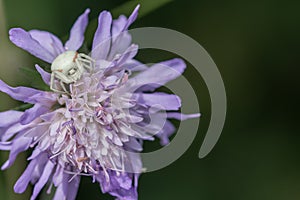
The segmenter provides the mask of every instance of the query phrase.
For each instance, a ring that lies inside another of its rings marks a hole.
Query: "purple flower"
[[[20,28],[14,28],[9,31],[11,41],[17,46],[52,65],[58,62],[67,63],[71,60],[60,55],[67,55],[66,52],[74,52],[76,56],[66,67],[74,66],[65,74],[60,70],[51,72],[57,75],[51,79],[51,75],[36,64],[37,70],[46,84],[53,84],[57,90],[45,91],[24,87],[11,87],[0,80],[0,90],[13,98],[34,105],[24,112],[10,110],[0,113],[0,149],[10,151],[9,158],[0,169],[5,170],[13,164],[18,154],[29,149],[33,149],[28,166],[16,183],[14,189],[16,193],[24,193],[29,183],[35,185],[30,199],[35,199],[46,184],[49,184],[49,193],[53,185],[57,188],[53,199],[75,199],[77,193],[81,175],[89,176],[100,184],[102,192],[107,192],[121,200],[132,200],[137,199],[137,188],[139,175],[143,170],[141,160],[137,153],[142,151],[142,140],[153,140],[155,136],[160,139],[162,145],[168,144],[170,135],[175,132],[175,128],[167,118],[182,120],[199,116],[198,114],[186,115],[176,112],[181,106],[180,98],[176,95],[159,92],[153,92],[156,88],[181,75],[185,68],[185,63],[180,59],[173,59],[148,67],[133,59],[138,51],[138,46],[131,43],[131,37],[126,30],[136,20],[139,5],[127,19],[124,15],[113,21],[110,12],[104,11],[99,15],[98,26],[94,36],[91,56],[77,52],[84,40],[84,33],[88,23],[89,8],[80,16],[72,27],[69,40],[64,44],[55,36],[48,32],[35,30],[27,31]],[[72,79],[72,73],[77,73],[76,79]],[[81,70],[81,65],[91,69]]]

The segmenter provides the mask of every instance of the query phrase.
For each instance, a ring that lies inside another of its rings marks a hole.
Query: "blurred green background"
[[[100,11],[104,9],[112,10],[115,19],[121,11],[128,15],[135,4],[141,2],[141,15],[132,27],[141,27],[150,26],[170,28],[186,34],[199,42],[210,54],[221,72],[226,88],[228,100],[228,112],[225,126],[219,141],[211,153],[203,159],[198,159],[198,152],[209,122],[210,112],[210,101],[207,89],[200,75],[195,74],[194,68],[190,65],[184,75],[190,80],[198,95],[202,114],[198,136],[192,145],[184,155],[170,166],[155,172],[143,174],[139,182],[139,199],[144,200],[178,200],[182,199],[209,200],[229,199],[234,200],[300,200],[300,163],[299,109],[299,100],[300,18],[300,1],[264,0],[260,1],[230,0],[226,1],[216,0],[167,0],[162,1],[154,0],[134,1],[122,6],[129,1],[119,0],[88,0],[84,1],[66,0],[41,1],[37,0],[2,0],[0,6],[0,78],[12,85],[31,84],[30,79],[18,69],[22,67],[34,68],[34,63],[42,62],[9,43],[7,31],[12,27],[22,27],[26,29],[41,29],[50,31],[63,38],[67,35],[76,17],[88,7],[92,10],[90,19],[95,19]],[[30,189],[23,195],[13,194],[12,186],[24,169],[25,156],[23,153],[11,169],[0,173],[0,200],[29,199]],[[97,184],[92,184],[90,178],[83,178],[78,195],[78,199],[113,199],[108,195],[102,195]],[[142,51],[138,56],[143,62],[154,62],[168,58],[170,54],[154,51]],[[16,107],[19,102],[12,101],[8,96],[1,94],[1,111]],[[7,154],[1,153],[1,164],[5,161]],[[155,144],[146,143],[146,150],[153,148]],[[39,199],[46,199],[42,195]]]

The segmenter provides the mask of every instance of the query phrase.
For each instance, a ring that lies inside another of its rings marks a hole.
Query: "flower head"
[[[84,40],[84,33],[87,26],[89,8],[80,16],[72,27],[69,40],[64,45],[57,37],[48,32],[35,30],[27,31],[20,28],[14,28],[9,31],[10,39],[14,44],[51,65],[51,73],[47,72],[37,65],[37,69],[45,83],[49,85],[52,91],[45,91],[24,87],[11,87],[0,80],[0,90],[13,98],[34,105],[23,112],[10,110],[0,113],[0,149],[10,151],[9,157],[1,169],[6,169],[13,164],[18,154],[29,149],[33,149],[32,155],[28,158],[29,164],[14,186],[15,193],[24,193],[30,181],[34,186],[31,199],[35,199],[46,184],[57,187],[54,199],[75,199],[79,184],[81,175],[88,176],[99,183],[103,192],[107,192],[119,199],[126,200],[137,199],[137,188],[138,176],[143,170],[141,160],[137,152],[142,151],[142,140],[153,140],[155,136],[161,139],[161,145],[169,143],[169,137],[175,130],[174,126],[165,118],[173,118],[181,120],[200,116],[198,115],[185,115],[175,112],[168,112],[178,110],[181,105],[179,96],[158,92],[153,92],[156,88],[181,75],[185,68],[185,63],[180,59],[175,59],[155,64],[149,68],[134,59],[139,47],[131,42],[131,35],[126,31],[136,18],[139,5],[127,19],[124,15],[113,21],[110,12],[104,11],[99,15],[98,26],[94,36],[91,55],[77,52]]]

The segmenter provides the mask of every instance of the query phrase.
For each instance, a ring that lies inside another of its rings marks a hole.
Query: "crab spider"
[[[75,83],[78,79],[80,79],[85,69],[87,69],[92,70],[94,66],[95,61],[90,57],[84,54],[76,52],[77,51],[67,51],[57,56],[59,57],[56,57],[51,66],[51,74],[50,89],[56,92],[64,93],[68,93],[67,89],[65,88],[65,84]],[[58,79],[61,86],[64,91],[61,91],[55,88],[55,79]]]

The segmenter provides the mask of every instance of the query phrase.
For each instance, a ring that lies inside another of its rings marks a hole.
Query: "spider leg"
[[[55,92],[62,93],[69,93],[66,89],[64,83],[65,82],[69,80],[66,80],[62,77],[58,76],[57,72],[52,72],[51,77],[50,85],[50,89]],[[64,91],[59,90],[56,88],[55,87],[55,78],[58,78],[60,81],[59,82],[61,86]]]
[[[52,71],[50,85],[50,89],[55,92],[61,93],[63,91],[58,90],[54,87],[55,83],[55,73],[53,72]]]
[[[94,67],[94,65],[96,61],[90,57],[84,54],[79,54],[79,57],[77,59],[82,63],[83,67],[84,67],[92,71],[92,70]]]
[[[81,53],[79,54],[80,58],[87,60],[89,60],[93,62],[97,62],[89,56],[86,55],[82,53]]]
[[[79,62],[81,61],[78,57],[75,61],[77,65],[81,75],[84,71],[84,67],[82,63],[83,62]]]
[[[65,93],[69,93],[66,88],[63,81],[61,79],[60,84]],[[62,91],[61,90],[61,92],[62,92]]]
[[[86,60],[81,58],[77,58],[77,60],[75,61],[80,62],[81,66],[90,70],[92,70],[93,66],[92,67],[93,63],[93,62],[89,60]]]

